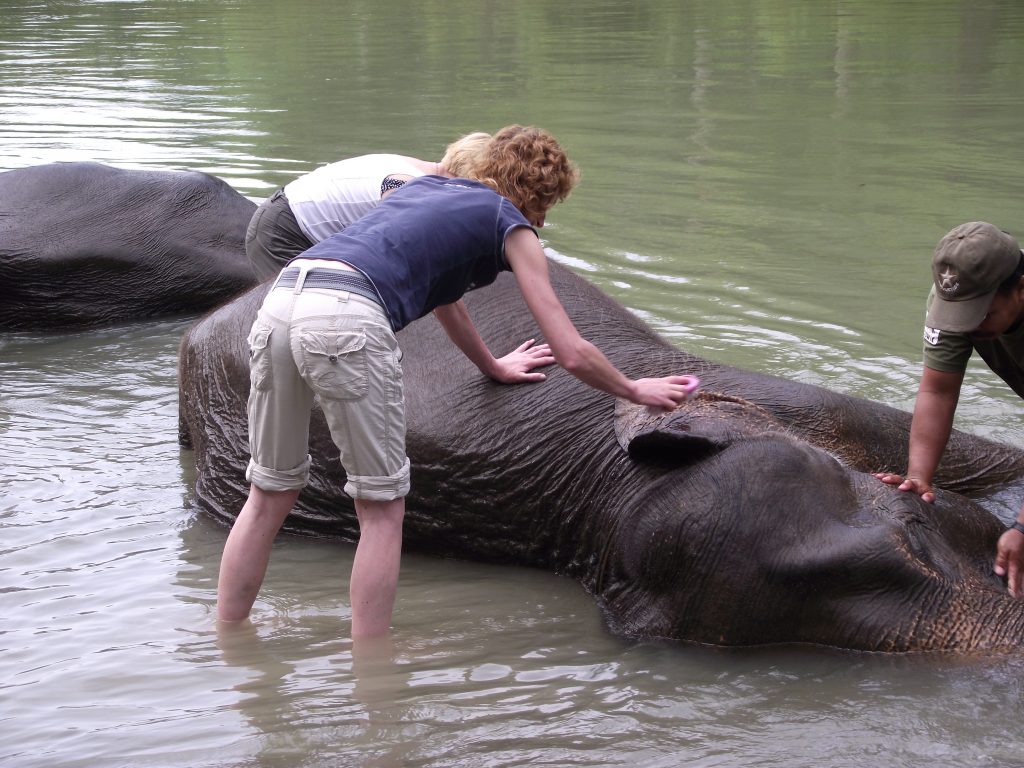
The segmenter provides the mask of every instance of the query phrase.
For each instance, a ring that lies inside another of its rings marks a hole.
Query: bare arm
[[[527,305],[547,339],[556,360],[562,367],[591,387],[628,399],[635,403],[670,409],[674,408],[687,397],[697,384],[694,376],[671,376],[662,378],[631,380],[614,367],[599,349],[579,335],[551,286],[546,257],[534,232],[524,227],[509,233],[505,243],[505,253]]]
[[[487,376],[502,383],[524,383],[544,380],[546,375],[533,369],[555,363],[548,344],[534,346],[534,339],[527,340],[512,352],[500,358],[496,359],[480,336],[463,301],[459,300],[454,303],[437,307],[433,312],[452,342]]]
[[[916,492],[926,502],[934,502],[932,481],[950,435],[963,378],[961,372],[943,372],[925,367],[921,378],[912,421],[907,475],[905,479],[898,475],[880,473],[875,476],[891,485],[899,484],[899,490]],[[998,539],[994,570],[997,575],[1006,577],[1008,590],[1013,597],[1020,598],[1024,593],[1024,531],[1011,527]],[[1017,515],[1017,522],[1024,523],[1024,507]]]
[[[963,373],[938,371],[925,366],[923,371],[916,400],[911,427],[908,466],[906,477],[888,473],[877,473],[878,478],[891,485],[898,485],[900,490],[915,492],[928,502],[934,501],[932,481],[951,433],[954,416],[963,379]]]
[[[961,372],[941,372],[925,367],[920,384],[912,421],[907,476],[903,481],[899,476],[879,477],[890,484],[901,479],[899,490],[916,492],[927,502],[934,501],[932,481],[950,435],[963,377]],[[1024,592],[1024,531],[1011,527],[998,539],[994,570],[997,575],[1006,577],[1008,590],[1013,597],[1020,598]],[[1024,507],[1017,515],[1017,522],[1024,523]]]

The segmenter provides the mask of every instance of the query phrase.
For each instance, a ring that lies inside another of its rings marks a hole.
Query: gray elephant
[[[405,548],[442,556],[538,567],[575,577],[597,599],[612,630],[634,638],[667,638],[718,645],[805,643],[877,651],[1020,649],[1024,640],[1024,604],[1009,597],[991,569],[995,542],[1005,526],[967,496],[1024,479],[1024,452],[957,432],[946,453],[941,482],[947,488],[932,506],[881,484],[869,472],[905,466],[910,414],[857,398],[705,361],[676,349],[598,289],[564,268],[551,264],[553,285],[583,336],[594,340],[620,370],[632,377],[694,372],[704,380],[704,392],[668,415],[654,415],[588,388],[558,368],[541,384],[506,387],[489,382],[455,349],[432,317],[417,321],[401,332],[408,417],[408,452],[414,468],[405,526]],[[183,338],[179,369],[182,438],[193,442],[198,473],[194,497],[202,509],[228,523],[245,500],[247,362],[246,333],[267,288],[262,286],[201,320]],[[351,502],[340,493],[344,477],[321,415],[315,410],[311,431],[312,477],[286,527],[294,532],[356,540],[358,530]],[[492,348],[507,348],[538,334],[512,278],[507,275],[465,298],[482,335]]]
[[[244,251],[244,234],[256,206],[221,180],[205,173],[116,169],[102,164],[77,162],[42,165],[0,173],[0,282],[4,287],[0,305],[0,330],[48,330],[89,328],[134,319],[205,311],[253,286],[257,282]]]

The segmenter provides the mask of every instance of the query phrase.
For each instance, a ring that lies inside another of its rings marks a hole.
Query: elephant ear
[[[722,450],[737,440],[772,433],[786,432],[785,427],[765,410],[747,400],[704,390],[672,411],[666,412],[635,404],[621,398],[616,400],[614,426],[617,441],[633,460],[640,461],[676,464],[697,460]]]

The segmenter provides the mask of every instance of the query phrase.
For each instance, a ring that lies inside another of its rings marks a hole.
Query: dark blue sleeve
[[[513,230],[523,227],[529,228],[539,238],[537,231],[526,219],[524,215],[507,198],[502,198],[499,208],[497,232],[501,234],[498,241],[501,245],[500,251],[497,255],[500,262],[500,268],[505,271],[511,271],[504,253],[504,243]]]

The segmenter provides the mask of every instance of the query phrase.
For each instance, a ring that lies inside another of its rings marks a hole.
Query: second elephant
[[[4,287],[0,305],[0,330],[76,330],[132,320],[206,311],[257,283],[243,248],[246,228],[256,206],[220,179],[200,172],[128,170],[95,163],[76,162],[42,165],[0,173],[0,282]]]

